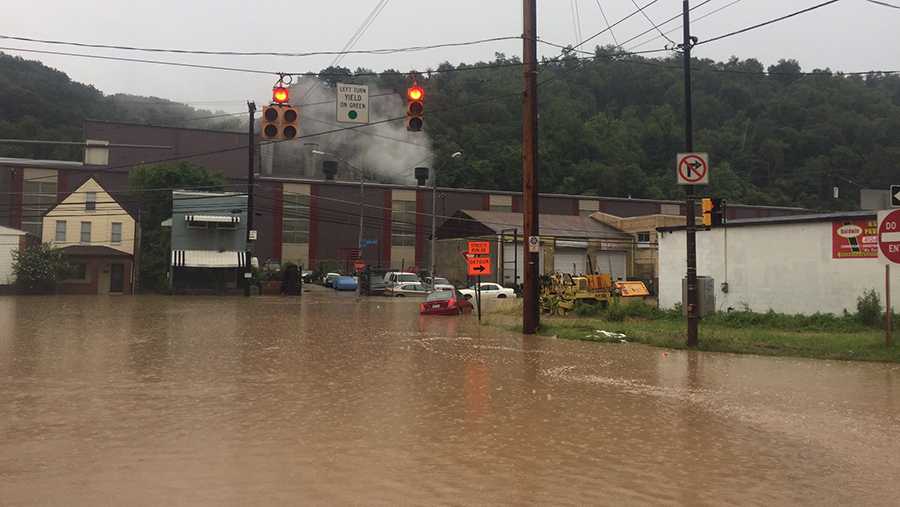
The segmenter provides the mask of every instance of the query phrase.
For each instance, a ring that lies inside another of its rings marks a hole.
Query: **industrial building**
[[[772,310],[780,313],[799,314],[855,312],[858,297],[868,290],[875,290],[884,297],[884,267],[877,256],[876,212],[862,211],[753,219],[733,220],[723,227],[697,233],[697,275],[712,277],[715,290],[715,307],[717,311],[746,310],[761,312]],[[671,308],[682,301],[682,279],[685,275],[686,257],[686,234],[683,226],[659,228],[659,301],[662,308]],[[895,294],[900,288],[900,277],[894,277],[891,287]]]
[[[347,269],[358,256],[368,265],[397,268],[408,266],[426,268],[430,257],[431,211],[434,198],[438,227],[448,218],[463,210],[471,211],[520,213],[522,205],[521,192],[438,187],[433,193],[431,187],[366,182],[362,189],[357,174],[341,165],[334,180],[324,179],[318,158],[292,160],[295,165],[273,164],[268,158],[273,154],[264,151],[257,161],[254,195],[254,228],[259,234],[252,247],[261,264],[290,261],[314,269]],[[83,162],[44,161],[0,158],[0,197],[0,224],[40,235],[42,214],[92,176],[134,215],[138,205],[128,192],[128,174],[132,168],[145,164],[185,160],[225,176],[228,191],[246,192],[247,176],[247,133],[85,120],[83,137],[89,142]],[[683,215],[683,201],[571,195],[541,194],[540,201],[541,214],[583,217],[600,212],[624,218],[651,215]],[[754,218],[804,213],[800,208],[744,206],[730,203],[729,218]],[[358,243],[361,206],[363,211],[362,244]]]

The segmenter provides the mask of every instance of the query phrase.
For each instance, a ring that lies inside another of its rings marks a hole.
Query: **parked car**
[[[474,309],[472,303],[468,300],[458,291],[454,290],[443,290],[431,292],[427,297],[425,302],[420,304],[420,314],[425,315],[458,315],[466,312],[470,312]]]
[[[355,291],[358,286],[358,282],[356,277],[348,276],[340,276],[335,278],[332,285],[335,290],[342,291]]]
[[[312,282],[312,276],[314,272],[310,270],[303,270],[301,274],[301,277],[304,283],[308,283]]]
[[[404,283],[420,283],[420,279],[416,274],[407,272],[389,272],[384,275],[385,288],[390,288],[396,285]]]
[[[480,284],[481,294],[481,298],[492,299],[516,298],[515,290],[511,288],[506,288],[498,284],[490,282],[483,282]],[[471,287],[459,291],[468,299],[475,297],[476,285],[472,285]]]
[[[451,285],[449,281],[445,278],[441,277],[427,277],[423,280],[425,284],[431,286],[432,284],[437,285]]]
[[[402,283],[389,287],[385,288],[385,295],[393,297],[422,296],[426,296],[431,291],[429,287],[420,282],[416,283]]]
[[[340,273],[331,272],[326,274],[323,278],[323,283],[325,287],[332,287],[333,283],[335,279],[341,276]]]

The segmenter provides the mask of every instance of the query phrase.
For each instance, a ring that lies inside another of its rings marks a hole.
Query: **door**
[[[124,289],[124,265],[114,263],[110,265],[110,285],[109,292],[114,293],[121,293]]]
[[[554,268],[557,273],[566,273],[574,275],[581,275],[586,273],[585,265],[586,263],[586,249],[566,247],[557,247],[554,252]]]

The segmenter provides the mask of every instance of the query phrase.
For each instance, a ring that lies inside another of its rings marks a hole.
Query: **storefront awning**
[[[185,220],[189,222],[199,222],[222,223],[240,223],[240,216],[234,215],[211,215],[193,214],[185,215]]]
[[[218,251],[196,250],[172,250],[172,267],[224,268],[238,268],[247,266],[247,253],[242,251]]]

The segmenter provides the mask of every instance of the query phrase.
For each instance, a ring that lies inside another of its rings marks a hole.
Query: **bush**
[[[16,250],[12,252],[13,260],[12,268],[16,278],[15,285],[20,292],[29,293],[50,293],[54,292],[58,282],[68,277],[72,269],[60,250],[52,248],[46,243],[28,247],[23,250]]]
[[[882,325],[882,316],[880,296],[875,290],[866,290],[864,294],[857,299],[857,319],[862,323],[868,326],[876,327]]]

